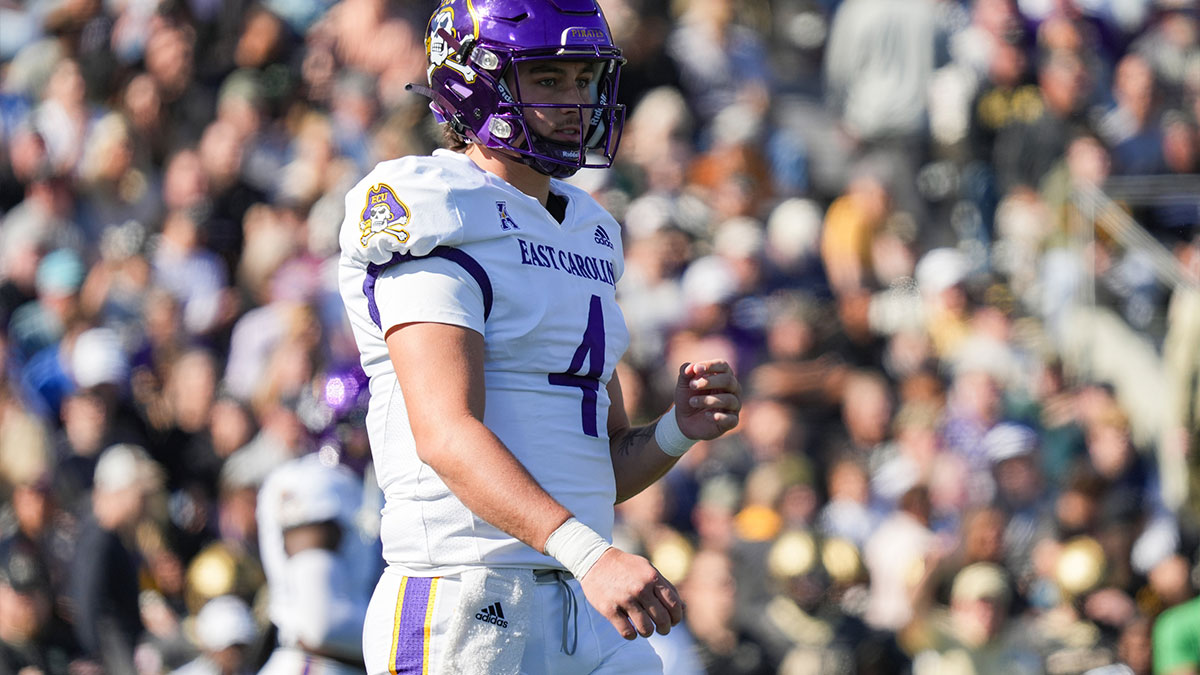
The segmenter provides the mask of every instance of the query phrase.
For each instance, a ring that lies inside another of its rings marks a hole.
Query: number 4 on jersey
[[[581,412],[583,432],[590,437],[598,437],[597,402],[601,376],[603,372],[605,351],[605,332],[601,298],[596,295],[591,295],[587,324],[581,343],[576,349],[570,365],[565,372],[549,374],[548,378],[550,385],[573,387],[579,388],[582,393]],[[588,371],[583,374],[578,374],[584,363],[586,357],[588,361]]]

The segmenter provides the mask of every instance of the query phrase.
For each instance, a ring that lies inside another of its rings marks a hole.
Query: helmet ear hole
[[[457,96],[458,100],[465,101],[473,92],[465,85],[459,82],[451,80],[447,83],[447,87],[451,92]]]

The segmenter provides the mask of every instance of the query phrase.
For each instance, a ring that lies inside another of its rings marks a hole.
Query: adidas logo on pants
[[[504,628],[508,628],[508,622],[504,619],[504,615],[500,603],[497,602],[482,609],[476,613],[474,618],[478,620],[497,625],[499,627]]]

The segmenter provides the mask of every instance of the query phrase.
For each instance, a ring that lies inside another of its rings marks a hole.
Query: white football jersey
[[[269,474],[259,492],[256,510],[259,533],[260,554],[268,583],[270,620],[278,627],[280,645],[294,648],[313,620],[328,623],[331,617],[346,615],[345,624],[360,626],[380,568],[377,547],[365,534],[362,524],[363,482],[346,467],[328,463],[316,452],[280,464]],[[337,550],[330,555],[338,573],[315,578],[295,579],[295,569],[284,549],[284,530],[289,527],[334,520],[342,527],[342,536]],[[319,612],[305,611],[310,597],[322,598],[327,606]],[[325,584],[318,594],[303,586],[312,584]]]
[[[428,321],[465,326],[485,336],[486,423],[541,485],[578,518],[611,541],[615,487],[606,423],[610,403],[606,387],[628,343],[628,333],[613,291],[624,267],[619,225],[587,192],[558,180],[551,181],[551,191],[567,199],[565,218],[560,225],[539,202],[457,153],[439,149],[432,157],[408,157],[382,163],[348,193],[341,234],[340,288],[370,382],[371,396],[367,424],[376,469],[385,500],[380,527],[385,561],[412,576],[452,574],[474,566],[561,568],[560,564],[473,515],[416,454],[403,395],[398,386],[384,338],[387,329],[403,323]]]

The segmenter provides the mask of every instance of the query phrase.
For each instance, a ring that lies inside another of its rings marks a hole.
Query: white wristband
[[[697,442],[685,436],[678,425],[674,407],[673,407],[657,421],[655,432],[655,441],[663,452],[674,457],[682,456]]]
[[[561,562],[577,579],[582,580],[596,562],[612,545],[592,529],[572,516],[556,529],[547,539],[545,545],[545,553]]]

